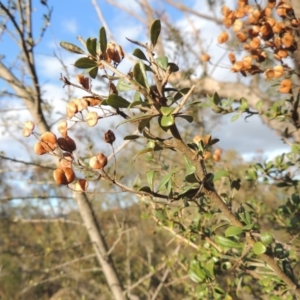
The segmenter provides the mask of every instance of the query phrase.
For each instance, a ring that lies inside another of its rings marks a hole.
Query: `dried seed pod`
[[[25,122],[22,133],[24,137],[27,137],[31,135],[35,127],[35,126],[34,122],[30,121],[26,121],[28,122]]]
[[[88,126],[92,127],[96,125],[98,121],[98,117],[99,118],[97,113],[95,112],[89,112],[86,117],[86,122]]]
[[[269,69],[265,71],[264,76],[266,80],[270,80],[274,78],[274,72],[275,74],[274,70],[270,69]]]
[[[34,148],[34,152],[38,155],[42,155],[48,152],[43,146],[41,142],[42,141],[38,141],[35,145]]]
[[[114,134],[113,131],[109,130],[104,134],[104,140],[107,144],[108,143],[112,144],[115,140],[116,139]]]
[[[211,59],[210,55],[207,54],[203,54],[201,57],[201,61],[204,62],[206,62],[210,60]]]
[[[245,33],[241,32],[237,32],[236,37],[237,35],[237,39],[241,42],[245,42],[247,39],[247,35]]]
[[[89,103],[89,106],[95,106],[101,104],[102,100],[101,98],[95,97],[86,96],[82,98]]]
[[[234,53],[233,52],[229,52],[228,56],[231,63],[234,64],[236,62],[236,58]]]
[[[78,112],[78,108],[76,103],[72,101],[67,104],[67,109],[66,114],[68,118],[71,118]]]
[[[60,168],[72,168],[73,157],[71,153],[63,153],[63,157],[60,159],[59,164]]]
[[[107,164],[107,158],[104,154],[100,153],[96,156],[94,156],[90,158],[89,164],[91,168],[96,169],[103,169]]]
[[[55,150],[57,146],[57,140],[56,135],[51,132],[44,132],[46,133],[42,134],[40,140],[43,147],[43,148],[49,152],[51,152]]]
[[[75,173],[74,173],[73,169],[69,168],[59,168],[55,170],[54,169],[53,175],[54,179],[57,184],[67,185],[74,181],[75,177]]]
[[[76,182],[75,186],[75,190],[79,192],[86,192],[88,185],[88,181],[85,179],[80,179]]]
[[[89,90],[90,88],[90,81],[89,77],[85,77],[84,75],[80,74],[76,76],[77,80],[85,89]]]
[[[240,31],[243,27],[243,21],[239,19],[237,19],[233,24],[232,29],[235,33],[236,32]]]
[[[260,46],[260,39],[257,37],[253,38],[250,43],[251,44],[249,44],[252,49],[258,49]]]
[[[64,151],[72,153],[72,152],[76,150],[76,145],[75,141],[68,136],[64,137],[62,137],[58,138],[57,142],[60,148]]]
[[[229,36],[227,32],[223,31],[225,32],[223,32],[218,36],[218,40],[217,38],[219,44],[223,44],[224,43],[228,40]]]
[[[64,137],[67,135],[68,128],[68,124],[67,121],[63,120],[59,122],[58,125],[58,129],[61,135]]]
[[[116,50],[119,54],[121,58],[121,61],[123,59],[125,55],[123,49],[120,45],[116,45]]]
[[[290,47],[293,43],[294,42],[294,38],[292,34],[288,32],[286,32],[281,39],[282,44],[286,47]]]
[[[232,67],[231,69],[233,72],[237,72],[241,71],[244,67],[244,66],[243,62],[239,61],[240,62],[235,62]]]
[[[279,88],[279,92],[284,93],[290,93],[292,89],[292,83],[290,79],[284,79],[280,84]]]
[[[273,68],[274,72],[274,77],[276,78],[280,78],[284,73],[284,69],[282,65],[277,65],[279,66],[276,66]]]
[[[210,151],[206,151],[203,158],[205,159],[203,160],[206,160],[210,158],[211,156],[211,152]]]

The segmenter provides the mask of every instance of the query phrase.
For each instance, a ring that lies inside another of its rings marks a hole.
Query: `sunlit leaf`
[[[268,232],[262,232],[261,235],[261,239],[262,243],[266,246],[271,244],[273,241],[274,240],[272,235]]]
[[[154,150],[150,148],[146,148],[140,151],[133,157],[133,162],[139,155],[144,154],[150,152],[151,152]]]
[[[169,127],[173,125],[175,121],[173,116],[171,115],[169,116],[162,116],[162,119],[161,117],[160,122],[161,126],[165,127]]]
[[[267,249],[265,245],[261,242],[256,242],[255,244],[254,242],[253,249],[252,247],[254,253],[257,255],[259,255],[265,253]]]
[[[127,119],[119,123],[117,126],[118,127],[123,124],[131,122],[135,122],[147,119],[149,120],[154,116],[151,114],[147,114],[141,113],[143,114],[137,115],[129,119]]]
[[[168,57],[164,56],[160,57],[159,57],[155,59],[155,60],[157,64],[161,69],[166,70],[168,65]]]
[[[243,245],[236,242],[228,238],[221,236],[218,235],[214,237],[215,241],[218,245],[219,245],[223,247],[230,248],[242,248],[243,246]]]
[[[161,107],[160,111],[164,116],[168,116],[172,114],[172,112],[176,109],[172,107],[163,107],[165,106]]]
[[[119,92],[124,92],[129,91],[134,89],[134,88],[131,84],[127,82],[122,79],[119,79],[116,87]]]
[[[162,179],[157,189],[157,191],[159,191],[167,185],[167,184],[171,179],[173,174],[171,173],[169,173],[165,175]]]
[[[146,173],[147,179],[148,184],[151,189],[153,189],[153,184],[154,178],[156,171],[152,170],[150,171],[149,171]]]
[[[240,114],[236,114],[231,117],[231,122],[233,122],[237,120],[238,120],[238,119],[240,116]]]
[[[231,226],[227,228],[225,232],[225,235],[226,237],[237,236],[243,232],[243,229],[239,227],[235,226]]]
[[[223,177],[229,177],[229,175],[228,171],[225,170],[221,170],[216,172],[215,171],[213,181],[216,181]]]
[[[65,42],[60,42],[60,46],[66,50],[73,53],[80,54],[87,54],[82,49],[75,45],[71,43]]]

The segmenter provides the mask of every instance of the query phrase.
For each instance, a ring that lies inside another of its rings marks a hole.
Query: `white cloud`
[[[62,27],[64,31],[68,33],[75,34],[78,32],[78,28],[77,21],[74,19],[67,19],[62,22]]]

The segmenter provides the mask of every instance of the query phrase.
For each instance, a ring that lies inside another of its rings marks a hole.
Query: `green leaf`
[[[217,236],[219,235],[215,236],[215,242],[219,245],[226,248],[242,248],[243,246],[243,245],[233,241],[231,239],[221,236]]]
[[[99,36],[100,48],[102,54],[106,53],[107,45],[107,40],[106,31],[104,27],[101,27],[99,32]]]
[[[133,52],[132,54],[134,54],[132,55],[142,60],[148,61],[146,56],[145,55],[143,51],[142,51],[138,48],[136,48]]]
[[[213,181],[216,181],[223,177],[229,177],[229,175],[228,171],[224,170],[219,170],[221,171],[216,171],[218,172],[214,173],[214,176]]]
[[[260,100],[256,103],[256,107],[259,113],[263,112],[262,111],[263,102],[264,101]]]
[[[185,115],[179,114],[181,115],[179,115],[175,117],[179,117],[184,119],[190,123],[194,122],[193,121],[193,117],[189,115]]]
[[[154,176],[156,171],[152,170],[150,171],[149,171],[146,173],[147,179],[148,184],[151,189],[153,189],[154,185],[153,184],[154,180]]]
[[[115,94],[110,94],[106,101],[108,102],[106,103],[112,107],[117,108],[127,108],[130,104],[130,102],[123,98]]]
[[[262,232],[261,235],[261,239],[262,243],[266,246],[270,245],[273,241],[273,236],[268,232]]]
[[[193,165],[188,165],[186,171],[185,176],[187,176],[191,174],[194,174],[196,170],[196,167]]]
[[[148,119],[150,120],[153,116],[152,114],[146,114],[142,113],[142,114],[137,115],[129,119],[127,119],[119,123],[117,126],[118,127],[123,124],[130,122],[134,122],[143,120]]]
[[[157,189],[157,193],[159,191],[166,186],[171,179],[173,174],[171,173],[169,173],[165,175],[162,179]]]
[[[236,115],[232,116],[231,121],[232,122],[236,121],[236,119],[237,121],[240,116],[240,114],[234,114]]]
[[[156,19],[157,20],[154,20],[151,26],[150,31],[150,39],[153,46],[154,48],[157,43],[158,38],[160,34],[161,28],[161,24],[160,20]]]
[[[71,43],[65,42],[60,42],[60,46],[66,50],[72,53],[79,54],[87,54],[82,49],[75,45]]]
[[[124,92],[129,91],[134,89],[134,88],[131,84],[127,82],[122,79],[119,79],[116,87],[119,92]]]
[[[213,102],[217,107],[218,105],[219,104],[221,99],[220,98],[217,92],[215,92],[213,96]]]
[[[84,57],[79,59],[74,63],[75,67],[82,69],[87,69],[95,67],[97,67],[97,63],[94,61],[93,61],[86,57]]]
[[[166,127],[172,126],[173,125],[175,121],[173,116],[171,115],[169,116],[162,116],[161,120],[160,121],[161,126]]]
[[[175,94],[174,99],[176,101],[180,99],[186,94],[187,94],[190,89],[191,88],[184,88],[180,90]]]
[[[166,70],[168,65],[168,57],[164,56],[160,57],[159,57],[155,59],[155,60],[157,64],[161,69]]]
[[[172,114],[172,113],[175,109],[176,108],[170,107],[163,107],[165,106],[161,107],[160,112],[163,114],[161,115],[168,116]]]
[[[135,160],[139,155],[144,154],[150,152],[154,151],[153,150],[152,148],[146,148],[140,151],[133,157],[133,161],[135,161]]]
[[[98,67],[94,67],[96,68],[92,68],[89,72],[90,77],[94,79],[95,79],[98,73]]]
[[[225,232],[225,235],[226,237],[237,236],[243,232],[243,229],[239,227],[235,226],[231,226],[227,228]]]
[[[180,70],[179,69],[179,68],[177,64],[173,63],[168,63],[168,66],[170,70],[170,72],[174,73]]]
[[[92,38],[88,38],[86,42],[86,45],[87,49],[91,55],[95,57],[97,54],[96,50],[97,46],[97,40],[96,38],[90,39]]]
[[[256,242],[255,244],[254,242],[253,249],[252,247],[254,253],[257,255],[259,255],[265,253],[267,249],[265,245],[261,242]]]
[[[139,62],[135,64],[133,71],[133,74],[135,79],[138,84],[145,88],[149,88],[149,86],[146,73],[145,67],[144,63],[140,60]]]
[[[133,140],[137,139],[141,137],[140,135],[128,135],[123,138],[125,140]]]

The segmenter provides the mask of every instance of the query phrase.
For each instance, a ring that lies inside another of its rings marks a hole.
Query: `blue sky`
[[[59,101],[65,97],[65,91],[62,87],[62,83],[58,79],[62,70],[60,64],[52,54],[55,53],[63,58],[67,66],[72,70],[72,64],[78,57],[65,51],[59,47],[59,41],[67,41],[81,46],[76,36],[80,35],[85,39],[89,37],[97,37],[99,29],[102,25],[90,0],[58,1],[49,1],[49,6],[53,7],[51,23],[41,43],[36,49],[36,56],[39,74],[46,98],[50,101]],[[246,122],[242,118],[232,124],[228,120],[231,116],[224,118],[223,122],[213,129],[213,135],[221,139],[220,146],[226,150],[235,145],[238,151],[247,156],[263,148],[269,153],[286,148],[275,133],[267,128],[258,118]],[[119,43],[128,51],[134,48],[124,37],[146,41],[147,33],[145,25],[104,1],[98,1],[102,13],[112,32],[115,41]],[[197,24],[200,28],[210,53],[221,51],[212,37],[217,35],[222,28],[215,26],[210,22],[202,20]],[[5,36],[1,41],[2,46],[0,52],[6,56],[5,61],[11,60],[17,53],[17,49],[14,43]],[[43,21],[42,15],[45,11],[39,0],[33,0],[34,10],[34,29],[36,36]],[[188,24],[181,13],[169,6],[163,6],[169,14],[170,21],[183,28]],[[142,14],[134,0],[129,1],[116,1],[122,4],[126,3],[127,8],[141,16]],[[196,7],[203,13],[207,11],[207,7],[198,1],[189,0],[184,3]],[[228,80],[228,72],[224,72],[224,68],[214,71],[214,76],[224,80]],[[1,99],[0,108],[9,107],[13,104]],[[152,2],[160,11],[163,7],[161,1],[153,0]],[[129,63],[125,61],[120,67],[128,70]],[[7,85],[0,80],[0,90]],[[20,119],[25,119],[30,117],[24,113]],[[234,0],[229,0],[228,3],[232,4]],[[18,107],[18,101],[13,106]],[[8,138],[5,134],[2,138]]]

